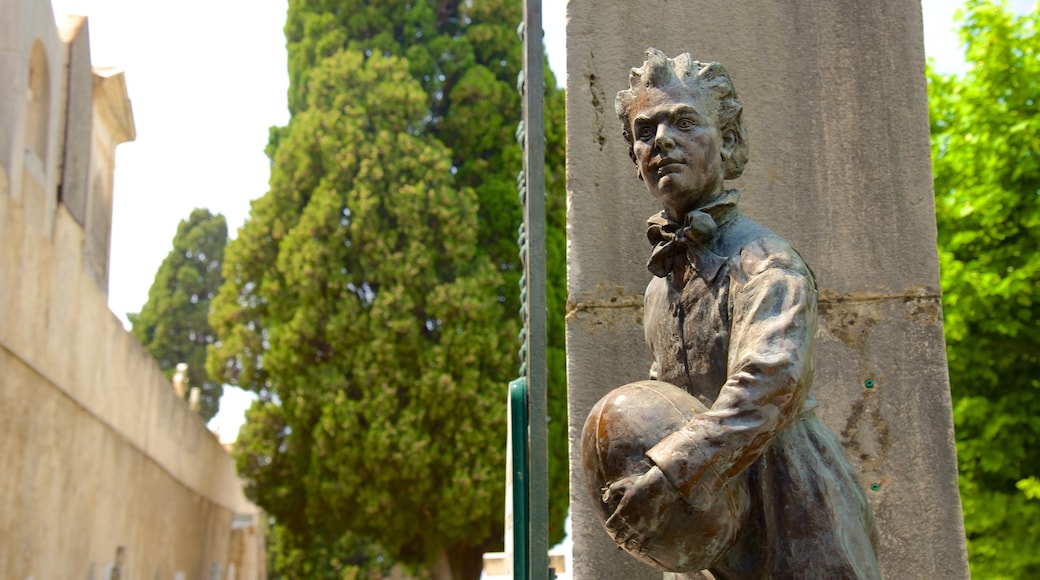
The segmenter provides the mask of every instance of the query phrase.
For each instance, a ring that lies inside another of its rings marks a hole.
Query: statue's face
[[[650,193],[677,217],[709,201],[722,190],[724,175],[722,160],[723,139],[716,122],[717,101],[712,97],[684,90],[666,92],[652,87],[633,103],[630,115],[632,121],[633,149],[640,174]]]

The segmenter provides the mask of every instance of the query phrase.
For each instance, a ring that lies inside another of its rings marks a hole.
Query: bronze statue
[[[738,213],[738,191],[723,188],[724,180],[741,176],[749,148],[741,117],[742,107],[728,74],[720,64],[697,62],[686,53],[672,59],[651,48],[644,65],[631,71],[630,88],[617,94],[616,109],[639,178],[664,209],[648,220],[648,235],[652,248],[648,266],[653,275],[644,296],[644,330],[653,358],[651,378],[678,386],[703,404],[644,451],[631,451],[622,439],[645,423],[659,430],[663,419],[628,409],[610,395],[596,407],[583,435],[583,458],[591,491],[602,503],[605,528],[619,546],[644,561],[691,578],[704,577],[690,561],[721,579],[778,578],[879,579],[876,555],[877,533],[870,507],[835,435],[816,417],[811,393],[817,292],[814,276],[799,254],[774,232]],[[733,536],[695,549],[692,558],[667,551],[680,545],[661,537],[674,533],[674,510],[689,511],[690,533],[700,538],[713,530],[739,528]],[[627,472],[606,482],[607,466],[627,449],[645,461],[625,462]],[[602,404],[619,408],[614,415],[627,424],[611,431]]]

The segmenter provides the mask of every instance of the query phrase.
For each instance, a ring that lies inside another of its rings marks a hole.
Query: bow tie
[[[713,280],[726,260],[708,247],[719,227],[730,221],[736,214],[736,201],[739,196],[738,191],[730,190],[717,200],[701,208],[688,212],[680,223],[672,219],[663,211],[649,219],[647,236],[653,248],[647,267],[656,277],[666,277],[673,269],[676,255],[684,252],[688,261],[698,275],[708,282]]]

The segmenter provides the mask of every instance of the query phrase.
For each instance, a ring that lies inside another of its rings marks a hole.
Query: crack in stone
[[[643,306],[643,295],[624,295],[620,294],[606,299],[593,299],[577,301],[568,300],[566,316],[569,317],[574,314],[581,312],[604,309],[641,309]]]
[[[857,292],[842,294],[824,289],[819,291],[818,303],[830,305],[839,304],[862,304],[895,301],[901,301],[905,302],[917,300],[941,300],[941,292],[936,289],[922,286],[918,287],[914,286],[901,293],[889,294],[874,292]]]
[[[604,126],[606,114],[604,109],[606,100],[605,94],[598,84],[598,80],[596,74],[591,72],[587,74],[589,90],[591,97],[591,102],[594,113],[594,139],[598,144],[600,151],[603,151],[607,140],[604,131]],[[589,57],[590,67],[594,69],[594,55],[590,53]]]

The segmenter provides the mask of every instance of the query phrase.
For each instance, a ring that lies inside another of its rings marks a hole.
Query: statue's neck
[[[736,205],[740,195],[739,190],[732,189],[721,191],[707,199],[687,207],[681,212],[673,208],[664,207],[664,214],[667,219],[680,225],[687,221],[690,214],[694,212],[700,212],[707,213],[717,220],[732,213],[736,213]]]

